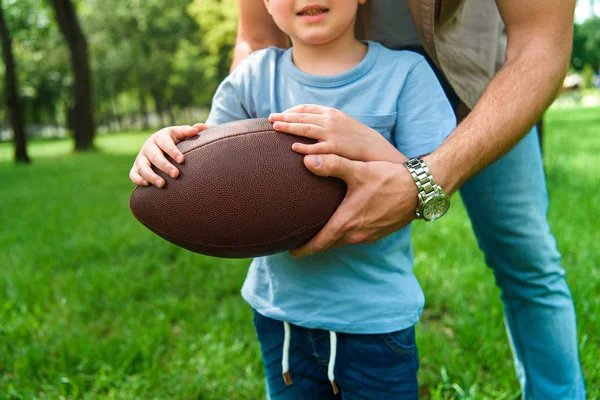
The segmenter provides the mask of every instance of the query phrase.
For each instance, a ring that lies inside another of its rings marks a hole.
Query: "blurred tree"
[[[598,72],[600,69],[600,17],[594,17],[574,26],[573,51],[571,61],[571,66],[578,71],[584,70],[585,65],[589,65],[594,71]]]
[[[125,2],[118,0],[17,0],[5,4],[5,16],[11,27],[15,60],[19,66],[20,96],[26,128],[37,135],[50,133],[49,126],[58,126],[66,119],[67,125],[74,131],[77,149],[84,148],[80,143],[92,143],[94,132],[93,122],[97,121],[105,129],[122,129],[197,122],[190,112],[210,105],[213,93],[221,80],[227,75],[237,28],[237,8],[235,0],[132,0]],[[87,135],[81,140],[80,129],[74,119],[85,114],[79,109],[86,108],[93,106],[94,116],[86,119]],[[92,100],[84,100],[79,82],[93,81],[93,90],[89,90]],[[84,59],[86,52],[90,52],[87,65]]]
[[[2,51],[5,68],[5,95],[9,118],[14,133],[15,153],[15,162],[20,163],[30,163],[30,159],[27,153],[25,129],[22,114],[18,90],[18,84],[15,63],[12,50],[12,40],[7,26],[4,17],[2,0],[0,0],[0,33],[2,45]]]
[[[70,50],[72,71],[74,76],[73,95],[74,105],[68,109],[67,118],[67,125],[73,131],[76,151],[83,151],[92,149],[95,132],[93,113],[92,86],[91,73],[89,65],[87,41],[77,19],[76,13],[71,0],[52,0],[57,22]]]
[[[40,134],[39,126],[59,126],[58,115],[62,114],[66,104],[69,100],[66,92],[71,86],[71,77],[68,65],[68,53],[65,48],[61,35],[52,17],[52,10],[44,0],[20,0],[16,2],[5,3],[4,11],[5,19],[11,27],[14,53],[14,57],[19,67],[18,71],[19,93],[23,110],[23,116],[26,127],[30,124],[28,133]]]
[[[237,17],[238,9],[236,0],[194,0],[189,7],[189,12],[196,20],[201,28],[199,32],[206,49],[206,53],[203,57],[203,62],[205,65],[205,82],[211,82],[209,94],[212,94],[220,82],[227,76],[231,62],[232,51],[235,44],[237,29]]]
[[[165,124],[162,117],[169,117],[169,123],[175,123],[175,109],[188,107],[197,103],[201,97],[202,89],[197,83],[203,79],[203,68],[195,50],[202,47],[202,42],[195,36],[199,25],[185,12],[190,0],[174,0],[168,3],[161,0],[134,0],[127,2],[116,0],[85,0],[82,12],[89,33],[94,69],[96,74],[98,107],[102,115],[114,116],[126,110],[118,110],[124,106],[115,99],[125,97],[138,103],[135,110],[141,113],[143,125],[148,125],[147,113],[152,102],[161,125]]]

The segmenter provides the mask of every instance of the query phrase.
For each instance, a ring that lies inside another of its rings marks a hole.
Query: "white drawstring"
[[[290,326],[288,322],[284,321],[284,332],[285,332],[283,348],[282,365],[282,372],[284,380],[286,385],[293,383],[291,377],[289,373],[289,358],[290,336]]]
[[[328,368],[328,379],[330,380],[333,390],[334,394],[338,394],[339,390],[335,382],[334,373],[335,364],[337,348],[337,337],[335,332],[330,331],[330,356]]]
[[[284,320],[284,338],[282,360],[282,374],[286,385],[292,384],[292,380],[289,371],[289,354],[291,335],[290,324]],[[335,382],[334,372],[337,349],[337,337],[335,332],[330,331],[330,355],[328,367],[328,378],[330,381],[335,395],[340,390]]]

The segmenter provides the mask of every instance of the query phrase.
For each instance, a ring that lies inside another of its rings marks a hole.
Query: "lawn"
[[[228,260],[199,256],[173,246],[148,231],[132,217],[127,205],[132,186],[127,176],[135,154],[148,133],[127,133],[98,137],[99,152],[73,155],[70,141],[30,143],[32,166],[14,166],[11,162],[11,145],[0,143],[0,399],[257,399],[265,397],[262,364],[251,321],[251,311],[238,294],[250,260]],[[512,357],[505,336],[499,292],[476,244],[465,210],[456,196],[448,216],[433,224],[415,223],[416,272],[427,296],[427,306],[417,331],[421,359],[420,380],[423,399],[517,399],[520,391],[512,366]],[[550,220],[560,248],[577,307],[581,356],[590,398],[600,398],[600,319],[600,236],[598,184],[600,180],[600,108],[553,110],[547,115],[545,157],[551,201]]]

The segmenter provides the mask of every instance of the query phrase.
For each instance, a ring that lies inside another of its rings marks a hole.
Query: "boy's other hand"
[[[417,188],[411,175],[402,164],[387,162],[363,162],[350,160],[331,154],[326,155],[309,155],[304,158],[305,166],[316,175],[337,177],[345,181],[348,188],[344,199],[327,223],[315,237],[302,246],[289,252],[293,257],[303,257],[347,244],[372,243],[405,226],[416,218],[417,198]]]
[[[176,126],[164,128],[151,135],[144,143],[131,169],[129,176],[133,183],[140,186],[146,186],[152,184],[158,187],[163,187],[165,183],[164,179],[155,173],[152,169],[152,164],[173,178],[177,177],[179,173],[178,169],[166,159],[165,153],[169,155],[175,161],[180,164],[184,161],[184,156],[175,145],[188,138],[196,135],[200,132],[209,128],[206,124],[199,123],[192,126]]]
[[[348,159],[359,161],[376,161],[403,162],[407,159],[377,131],[365,125],[341,111],[333,108],[309,104],[292,107],[282,113],[274,113],[269,116],[269,120],[273,125],[275,130],[318,140],[316,144],[308,144],[297,143],[293,144],[292,149],[300,154],[335,154]]]

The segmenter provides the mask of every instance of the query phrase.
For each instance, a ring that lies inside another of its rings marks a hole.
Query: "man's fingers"
[[[324,129],[319,126],[311,124],[297,123],[290,123],[277,121],[273,124],[273,128],[277,131],[296,135],[314,139],[318,139],[322,138],[324,133]]]
[[[199,130],[195,127],[184,125],[186,126],[176,126],[165,128],[164,129],[173,139],[176,144],[184,140],[189,137],[191,137],[198,134]]]
[[[330,247],[331,249],[336,248],[338,248],[344,246],[346,243],[341,240],[337,241],[334,245]]]
[[[327,223],[315,237],[302,246],[289,252],[291,256],[300,258],[314,254],[323,252],[336,244],[344,236],[343,225],[337,222],[339,215],[337,210]]]
[[[284,113],[299,113],[320,114],[324,114],[328,109],[329,108],[323,106],[312,104],[301,104],[303,105],[298,105],[284,111]]]
[[[304,159],[305,166],[313,173],[320,176],[330,176],[339,178],[345,181],[347,185],[352,185],[359,181],[359,174],[365,166],[364,162],[350,160],[333,154],[320,154],[318,155],[307,155]]]
[[[297,249],[292,250],[290,254],[295,257],[302,257],[317,253],[323,252],[334,246],[339,241],[343,238],[344,234],[343,224],[337,221],[341,218],[342,213],[340,213],[338,208],[326,224],[317,234],[317,235],[304,245]]]

